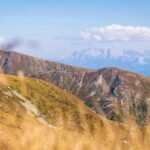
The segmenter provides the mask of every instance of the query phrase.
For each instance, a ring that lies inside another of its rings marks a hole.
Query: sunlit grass
[[[71,95],[51,84],[38,80],[29,78],[25,78],[21,72],[20,72],[17,77],[12,76],[0,75],[0,145],[1,149],[20,150],[20,149],[25,150],[27,149],[32,150],[47,150],[51,149],[58,150],[122,150],[148,150],[150,146],[150,137],[149,124],[143,127],[137,125],[134,119],[130,118],[126,119],[125,123],[112,122],[104,118],[99,116],[93,112],[86,106],[76,97]],[[45,122],[39,121],[37,116],[26,110],[20,103],[21,99],[12,94],[11,91],[15,91],[19,93],[28,100],[38,109],[40,113],[40,117],[47,121]]]

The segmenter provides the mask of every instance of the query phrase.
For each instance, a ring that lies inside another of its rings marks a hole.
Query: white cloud
[[[89,41],[93,41],[97,42],[104,41],[112,42],[117,41],[149,41],[150,39],[150,28],[142,26],[135,26],[137,27],[131,26],[125,26],[114,24],[111,25],[98,28],[98,27],[93,28],[87,30],[80,33],[80,37],[85,40]]]
[[[0,42],[1,44],[4,40],[4,37],[2,36],[0,36]]]

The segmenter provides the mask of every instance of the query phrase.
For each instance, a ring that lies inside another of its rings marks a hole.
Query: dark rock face
[[[144,125],[146,122],[148,118],[148,104],[143,100],[140,102],[139,103],[137,106],[137,122],[141,124],[142,125]]]
[[[133,73],[117,69],[118,68],[106,68],[95,71],[93,71],[86,69],[78,68],[57,63],[45,61],[40,59],[12,52],[8,52],[0,51],[0,65],[2,70],[7,74],[11,74],[16,75],[21,70],[24,74],[26,76],[37,78],[44,80],[48,82],[51,82],[63,89],[77,96],[94,111],[99,114],[106,116],[108,119],[118,121],[123,121],[128,117],[133,116],[136,121],[140,124],[143,125],[147,123],[149,119],[150,93],[150,79]]]

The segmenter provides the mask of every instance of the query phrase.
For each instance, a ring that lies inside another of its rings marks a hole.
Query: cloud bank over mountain
[[[87,30],[80,33],[80,37],[85,40],[97,41],[145,41],[150,40],[150,28],[142,26],[124,26],[116,24],[111,24],[113,25],[110,25],[102,27],[95,27]]]
[[[134,63],[134,66],[137,65],[137,69],[139,65],[144,65],[148,63],[149,63],[150,59],[149,55],[150,53],[150,44],[149,46],[150,40],[150,28],[145,26],[135,26],[127,25],[111,24],[113,25],[108,25],[100,27],[95,27],[87,29],[86,30],[79,33],[78,47],[80,44],[80,47],[83,46],[84,48],[78,48],[77,51],[80,50],[82,51],[82,55],[80,51],[80,56],[84,57],[85,55],[89,54],[87,58],[93,59],[93,57],[97,59],[98,62],[100,60],[97,58],[103,58],[107,57],[105,61],[109,61],[108,59],[112,59],[110,61],[113,62],[117,60],[121,58],[122,60],[127,54],[128,58],[133,59],[132,63]],[[107,53],[108,49],[109,51],[109,58],[107,54]],[[95,59],[94,61],[97,65],[98,63]],[[102,54],[102,49],[104,49],[104,51]],[[104,65],[98,65],[99,67]],[[136,56],[136,60],[135,62],[135,58]],[[83,51],[81,50],[84,49]],[[98,55],[100,54],[101,56]],[[111,64],[114,65],[113,63]],[[95,64],[94,67],[95,69]],[[92,63],[93,64],[93,60]]]

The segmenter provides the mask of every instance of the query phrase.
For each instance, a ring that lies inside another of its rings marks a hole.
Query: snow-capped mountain
[[[139,52],[140,51],[128,50],[118,50],[106,49],[98,49],[94,48],[96,49],[86,49],[81,51],[77,51],[73,52],[71,56],[61,61],[64,63],[77,66],[89,68],[97,69],[105,67],[118,67],[127,70],[135,72],[142,74],[146,76],[150,76],[150,52],[147,50]]]

